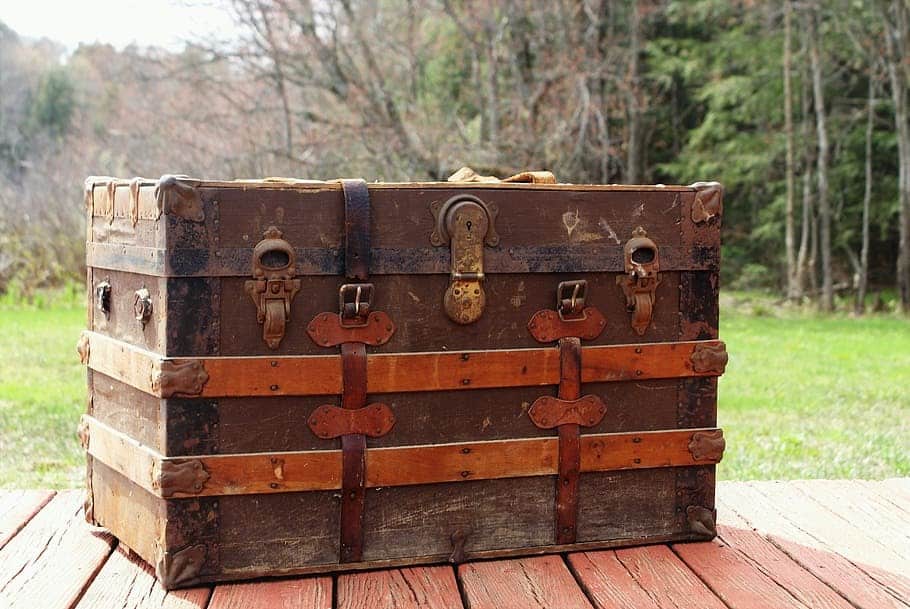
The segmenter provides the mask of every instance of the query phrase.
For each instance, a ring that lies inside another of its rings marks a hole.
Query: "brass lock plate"
[[[444,296],[444,309],[451,320],[463,326],[479,320],[485,306],[484,277],[484,246],[496,246],[500,242],[493,225],[497,212],[497,207],[471,195],[458,195],[441,204],[437,202],[431,203],[431,211],[434,215],[436,227],[431,236],[431,242],[438,247],[449,243],[451,251],[451,265],[450,282]]]

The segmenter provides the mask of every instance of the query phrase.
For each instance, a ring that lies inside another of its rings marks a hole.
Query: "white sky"
[[[64,44],[71,52],[81,43],[99,42],[112,44],[119,49],[134,43],[144,46],[158,46],[173,50],[181,50],[184,40],[201,37],[231,38],[235,28],[228,13],[220,6],[217,0],[0,0],[0,20],[24,38],[48,38]]]

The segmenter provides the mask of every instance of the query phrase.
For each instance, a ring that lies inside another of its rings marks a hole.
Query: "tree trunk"
[[[786,0],[784,16],[783,82],[784,86],[784,104],[786,147],[786,200],[785,223],[785,239],[787,282],[787,296],[789,300],[794,301],[798,299],[799,293],[797,282],[797,264],[795,246],[795,219],[794,215],[795,181],[794,138],[792,103],[791,72],[792,57],[791,40],[792,0]]]
[[[898,143],[899,172],[898,177],[899,199],[899,243],[896,268],[897,274],[897,286],[899,294],[901,309],[904,313],[910,313],[910,126],[908,112],[908,78],[907,74],[908,52],[908,9],[904,0],[892,0],[891,6],[892,14],[890,19],[885,14],[887,62],[887,67],[891,88]]]
[[[855,315],[863,315],[865,308],[865,300],[868,282],[869,230],[871,200],[872,190],[872,141],[874,126],[875,104],[875,76],[870,65],[868,98],[867,121],[865,137],[865,185],[863,201],[862,224],[862,241],[859,264],[855,311]]]
[[[810,19],[809,43],[818,144],[817,169],[817,176],[819,211],[819,244],[822,266],[822,296],[820,304],[822,310],[828,312],[834,310],[834,298],[832,268],[831,235],[831,212],[827,171],[829,155],[829,144],[827,135],[821,62],[819,56],[818,7],[814,6]]]
[[[800,81],[801,85],[800,106],[801,117],[800,122],[800,140],[802,148],[801,162],[802,176],[802,209],[800,242],[796,264],[796,298],[801,301],[805,293],[806,277],[811,258],[813,266],[815,248],[811,240],[814,214],[811,188],[812,172],[812,147],[808,145],[811,130],[809,121],[810,115],[809,101],[810,97],[810,89],[805,58],[808,52],[804,35],[801,39],[801,56],[803,60],[800,65]]]
[[[640,37],[641,17],[637,0],[633,0],[630,24],[630,37],[629,92],[627,96],[628,114],[628,126],[629,124],[626,169],[626,182],[630,184],[638,184],[641,180],[641,139],[642,135],[639,82],[640,78]]]

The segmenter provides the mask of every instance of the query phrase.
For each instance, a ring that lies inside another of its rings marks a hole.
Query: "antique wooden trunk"
[[[289,180],[209,181],[169,175],[155,180],[91,178],[87,181],[89,326],[78,346],[88,370],[89,401],[80,429],[88,459],[86,515],[152,564],[168,588],[214,581],[711,538],[714,534],[714,470],[725,445],[716,423],[716,382],[728,359],[718,336],[718,270],[722,188],[714,182],[678,187],[555,185],[544,174],[521,174],[512,181],[399,184]]]

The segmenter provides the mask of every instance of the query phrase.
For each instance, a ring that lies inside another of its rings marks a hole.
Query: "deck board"
[[[342,575],[337,578],[337,609],[459,609],[463,607],[453,568],[448,566],[437,566],[382,570]]]
[[[15,490],[11,491],[0,491],[0,549],[21,530],[35,514],[49,502],[55,493],[51,491],[27,490]]]
[[[807,570],[831,587],[857,607],[864,609],[883,608],[906,609],[907,605],[900,601],[896,595],[825,542],[812,535],[791,519],[748,484],[727,484],[718,485],[718,513],[735,513],[744,518],[751,527]]]
[[[116,541],[110,534],[89,528],[85,523],[82,514],[83,493],[71,491],[56,494],[0,551],[0,607],[7,609],[45,607],[68,609],[74,605],[107,559]]]
[[[881,481],[822,481],[722,483],[718,486],[718,538],[712,542],[687,543],[466,563],[455,569],[448,565],[381,570],[328,576],[297,577],[200,587],[166,593],[156,581],[151,568],[105,532],[86,526],[81,515],[81,492],[0,491],[0,608],[39,607],[53,609],[241,609],[386,609],[539,609],[545,607],[564,609],[731,609],[761,607],[808,609],[910,609],[910,478]]]

